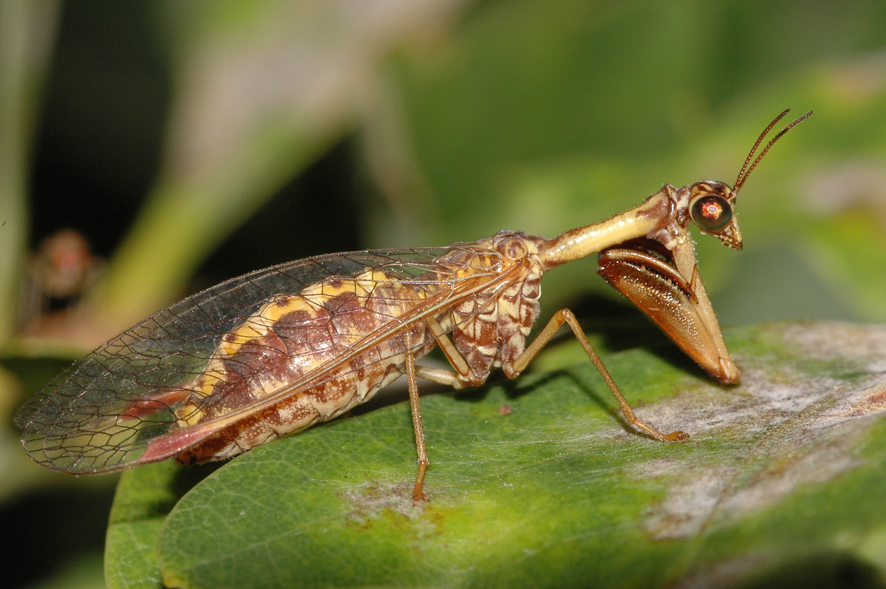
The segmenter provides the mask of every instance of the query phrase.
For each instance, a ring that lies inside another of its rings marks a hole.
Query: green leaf
[[[170,460],[127,472],[120,480],[110,516],[106,544],[105,578],[109,588],[163,588],[156,548],[157,538],[167,515],[184,493],[200,480],[221,465],[183,469]]]
[[[106,543],[105,577],[109,588],[136,587],[146,588],[162,587],[160,570],[156,552],[156,539],[166,516],[176,500],[174,476],[178,468],[171,462],[167,461],[130,471],[121,478],[110,517]]]
[[[146,574],[158,586],[157,570],[168,587],[390,586],[615,587],[663,586],[687,579],[702,585],[774,583],[783,578],[816,580],[828,587],[848,575],[867,582],[886,572],[886,512],[882,509],[886,456],[886,328],[827,323],[823,324],[776,324],[731,331],[727,340],[745,374],[739,386],[725,388],[707,381],[682,361],[669,362],[671,347],[659,351],[633,350],[609,356],[605,360],[641,419],[664,430],[681,429],[693,435],[685,445],[655,443],[625,427],[611,395],[588,363],[460,394],[432,395],[421,400],[431,463],[425,483],[431,502],[411,505],[416,453],[407,405],[397,404],[322,426],[252,451],[212,473],[172,506],[196,472],[160,465],[127,473],[121,481],[109,535],[106,567],[112,587]],[[160,568],[151,552],[156,541]]]

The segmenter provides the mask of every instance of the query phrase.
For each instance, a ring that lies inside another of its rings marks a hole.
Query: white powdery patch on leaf
[[[773,364],[772,359],[744,358],[742,383],[737,387],[723,388],[712,385],[677,397],[662,414],[678,414],[677,423],[694,437],[687,443],[708,445],[726,442],[735,447],[714,449],[713,454],[694,454],[686,460],[658,460],[638,465],[638,478],[663,478],[670,481],[667,496],[647,512],[644,527],[655,540],[695,536],[712,526],[727,525],[755,512],[772,507],[802,487],[823,484],[864,464],[857,452],[871,427],[886,413],[886,374],[881,365],[886,354],[886,327],[828,324],[787,325],[782,337],[791,359]]]

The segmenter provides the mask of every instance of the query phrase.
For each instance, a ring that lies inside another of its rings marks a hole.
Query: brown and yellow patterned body
[[[287,263],[232,279],[171,306],[97,348],[40,391],[17,415],[25,448],[35,460],[51,469],[77,474],[98,474],[174,457],[185,464],[223,459],[337,416],[368,399],[401,375],[407,375],[419,466],[413,500],[426,499],[421,489],[428,462],[419,408],[418,377],[459,388],[484,383],[493,368],[501,367],[508,378],[516,378],[566,322],[608,384],[628,424],[659,441],[685,441],[684,432],[663,433],[637,419],[569,310],[557,311],[528,347],[524,344],[538,315],[542,274],[555,267],[599,252],[598,273],[655,321],[705,371],[724,384],[737,382],[741,375],[728,350],[698,271],[694,245],[687,226],[692,220],[704,234],[718,237],[726,245],[740,250],[743,241],[734,210],[735,196],[761,158],[785,132],[812,114],[805,114],[775,136],[753,160],[756,149],[784,112],[761,134],[739,174],[734,189],[720,182],[704,181],[678,188],[666,184],[639,205],[606,220],[577,228],[548,240],[508,231],[487,239],[445,247],[339,253]],[[437,345],[452,366],[452,371],[415,364]]]
[[[403,374],[407,350],[418,360],[436,346],[435,332],[448,332],[471,369],[465,384],[477,385],[485,381],[494,366],[507,366],[524,351],[524,341],[538,315],[541,273],[536,238],[506,231],[490,239],[463,245],[433,261],[434,270],[407,282],[389,271],[372,269],[351,277],[332,276],[294,293],[275,295],[241,325],[226,334],[203,372],[199,375],[187,400],[175,410],[177,430],[205,423],[224,422],[226,417],[250,411],[177,457],[181,462],[194,463],[228,458],[283,435],[290,434],[335,417],[364,402]],[[266,398],[276,401],[258,410],[253,409]]]

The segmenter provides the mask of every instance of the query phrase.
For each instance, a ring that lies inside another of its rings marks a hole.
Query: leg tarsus
[[[423,482],[424,476],[428,463],[424,463],[420,462],[419,465],[418,473],[413,492],[413,506],[415,506],[421,501],[429,501],[429,498],[423,493]]]

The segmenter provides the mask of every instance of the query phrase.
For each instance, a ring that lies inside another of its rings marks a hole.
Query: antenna
[[[781,119],[791,110],[787,108],[771,122],[761,134],[752,148],[739,173],[732,192],[736,195],[753,170],[763,157],[769,150],[785,133],[813,114],[813,111],[809,111],[791,123],[779,132],[763,149],[749,167],[748,166],[754,156],[754,153],[762,142],[764,138],[777,123]]]

